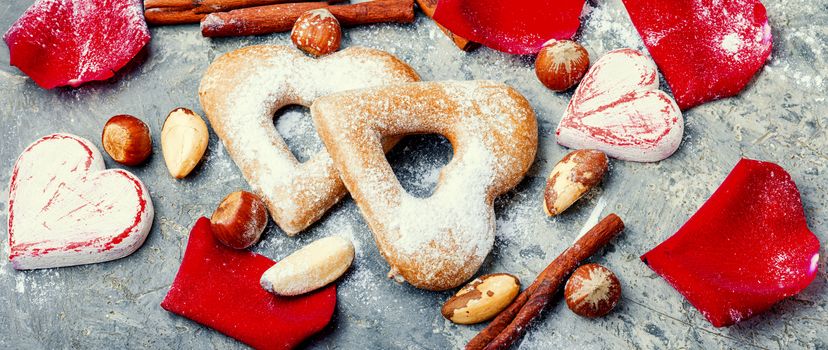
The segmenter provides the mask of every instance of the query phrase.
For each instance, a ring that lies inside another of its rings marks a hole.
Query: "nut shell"
[[[199,163],[205,152],[208,144],[209,136],[206,124],[202,118],[191,110],[184,108],[177,108],[170,112],[166,119],[162,128],[161,139],[162,152],[169,172],[174,178],[179,179],[187,176],[195,167]]]
[[[296,21],[291,32],[291,40],[297,48],[309,54],[316,56],[323,56],[334,52],[339,49],[341,41],[341,28],[338,20],[333,16],[329,10],[323,8],[308,11],[302,14]]]
[[[130,115],[117,115],[108,120],[103,129],[101,138],[104,150],[117,162],[129,166],[134,166],[142,163],[152,154],[152,142],[149,128],[142,120]]]
[[[226,196],[214,212],[211,218],[211,229],[217,240],[229,247],[237,249],[245,249],[258,242],[267,224],[267,209],[263,201],[257,195],[244,191],[237,191]]]
[[[544,193],[544,208],[548,216],[554,216],[563,212],[601,181],[608,169],[608,157],[603,152],[596,150],[576,150],[566,155],[562,160],[557,163],[550,173]]]
[[[509,305],[520,292],[520,283],[517,277],[503,273],[480,276],[463,287],[453,296],[447,300],[441,310],[443,316],[453,322],[459,324],[474,324],[489,320],[494,317]]]
[[[605,267],[598,264],[587,264],[581,266],[575,270],[565,285],[564,294],[567,305],[571,310],[577,314],[585,317],[592,318],[603,316],[609,313],[617,304],[621,295],[621,287],[619,281],[613,272]]]
[[[535,62],[535,68],[536,74],[541,83],[551,90],[559,92],[567,90],[573,87],[582,79],[589,67],[589,55],[585,48],[576,42],[568,40],[554,41],[555,40],[546,43],[539,53]]]

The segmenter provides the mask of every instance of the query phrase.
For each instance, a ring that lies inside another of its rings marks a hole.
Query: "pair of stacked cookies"
[[[489,81],[469,81],[419,82],[419,77],[408,65],[386,52],[364,48],[350,48],[322,58],[314,59],[286,46],[251,46],[225,54],[212,64],[202,80],[199,91],[202,106],[212,125],[253,190],[264,199],[275,222],[289,235],[295,235],[316,221],[349,191],[372,229],[380,251],[391,267],[390,277],[431,291],[454,288],[473,276],[492,247],[495,233],[494,198],[518,184],[533,162],[537,147],[537,124],[534,113],[525,98],[509,86]],[[414,198],[402,188],[384,155],[402,135],[432,133],[444,135],[454,147],[454,158],[442,170],[434,194],[427,198]],[[272,119],[276,111],[287,105],[309,106],[314,124],[325,148],[305,162],[298,162],[274,127]]]

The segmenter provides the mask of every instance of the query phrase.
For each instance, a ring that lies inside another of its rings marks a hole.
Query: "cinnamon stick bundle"
[[[269,5],[287,3],[311,2],[334,3],[341,2],[345,0],[144,0],[145,16],[148,23],[154,25],[169,25],[176,24],[197,23],[201,21],[207,14],[217,12],[224,12],[237,9]]]
[[[579,266],[580,262],[595,254],[598,250],[604,246],[624,228],[624,223],[616,214],[610,214],[597,224],[554,260],[540,273],[539,277],[485,328],[466,345],[466,350],[481,350],[506,349],[522,336],[530,322],[540,314],[559,287],[563,284],[566,277]]]
[[[159,8],[174,9],[180,11],[191,10],[195,13],[200,14],[204,14],[216,12],[224,12],[236,9],[277,4],[313,1],[323,1],[329,3],[343,2],[345,0],[144,0],[145,9]]]
[[[414,21],[413,0],[377,0],[363,3],[330,6],[325,2],[302,3],[288,3],[239,9],[227,12],[218,12],[207,15],[201,22],[202,35],[206,37],[218,37],[256,35],[290,31],[300,15],[309,10],[321,8],[327,8],[339,21],[344,26],[352,26],[385,22],[410,23]]]

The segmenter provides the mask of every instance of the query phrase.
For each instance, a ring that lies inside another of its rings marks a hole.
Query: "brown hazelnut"
[[[564,293],[567,305],[571,310],[577,314],[585,317],[592,318],[603,316],[610,312],[616,305],[620,299],[621,291],[620,282],[612,271],[603,266],[594,263],[580,266],[574,272],[566,283]]]
[[[102,137],[102,143],[105,151],[117,162],[129,166],[134,166],[142,163],[149,157],[152,152],[152,142],[149,128],[146,124],[136,117],[129,115],[118,115],[109,119],[103,128]]]
[[[291,39],[298,49],[315,56],[321,56],[329,54],[338,50],[341,42],[341,28],[338,20],[326,9],[315,9],[303,13],[296,21],[291,32]]]
[[[562,41],[551,40],[544,45],[537,57],[535,63],[535,68],[536,74],[541,83],[551,90],[559,92],[567,90],[576,85],[582,79],[589,67],[589,55],[585,48],[576,42],[568,40],[560,40]]]
[[[211,217],[211,227],[215,238],[225,245],[235,249],[243,249],[251,246],[259,240],[267,223],[267,210],[265,205],[259,197],[249,192],[243,191],[237,191],[226,196]]]

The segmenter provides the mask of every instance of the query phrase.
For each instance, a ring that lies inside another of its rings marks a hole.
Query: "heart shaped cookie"
[[[494,199],[519,183],[533,162],[537,147],[537,124],[534,112],[526,99],[511,87],[491,81],[446,81],[403,84],[343,92],[319,98],[311,107],[314,123],[344,182],[372,230],[379,249],[391,267],[389,276],[399,281],[405,280],[416,287],[431,290],[443,290],[453,288],[468,280],[477,270],[492,248],[495,232]],[[401,186],[385,157],[380,140],[385,137],[436,132],[445,136],[454,148],[454,157],[440,172],[438,183],[432,195],[427,198],[413,197]]]
[[[287,105],[309,105],[318,97],[339,91],[420,80],[417,75],[408,65],[388,53],[366,48],[352,47],[318,59],[311,58],[289,46],[247,46],[221,56],[208,68],[199,88],[200,101],[211,124],[251,187],[267,204],[273,220],[289,235],[294,235],[319,219],[327,210],[347,193],[326,151],[322,150],[302,164],[297,160],[273,125],[274,112]]]
[[[129,255],[143,245],[151,226],[154,214],[152,202],[147,190],[141,181],[131,173],[120,169],[106,169],[101,154],[91,142],[77,136],[66,134],[52,134],[41,138],[26,148],[18,158],[12,171],[9,189],[8,226],[10,253],[9,258],[15,269],[34,269],[76,265],[109,261]]]
[[[597,61],[590,69],[575,92],[556,130],[557,142],[563,146],[579,149],[598,149],[615,158],[640,162],[653,162],[662,160],[673,154],[680,144],[683,136],[684,122],[682,114],[675,102],[665,92],[658,90],[659,80],[655,64],[641,52],[631,49],[619,49],[608,53]]]

